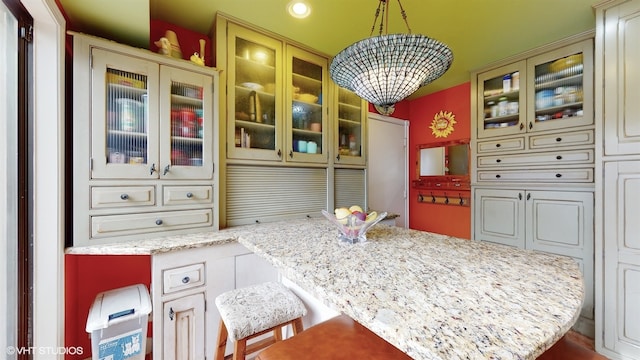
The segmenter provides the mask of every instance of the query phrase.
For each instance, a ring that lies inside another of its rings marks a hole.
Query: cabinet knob
[[[175,313],[172,307],[170,307],[169,312],[169,316],[170,320],[174,320]]]
[[[533,122],[529,122],[529,129],[531,130],[533,127]]]
[[[501,147],[501,145],[502,144],[498,143],[495,145],[497,148]]]
[[[562,174],[558,173],[554,176],[557,178],[563,177],[562,176]]]
[[[531,193],[527,193],[527,195],[526,199],[529,200],[530,200],[531,196]]]
[[[281,150],[279,149],[278,148],[277,154],[278,158],[281,158],[282,154]]]
[[[561,160],[562,158],[563,157],[559,155],[557,156],[556,157],[557,160]]]
[[[188,276],[184,276],[186,277],[183,277],[181,281],[182,281],[183,284],[188,284],[190,281],[190,277]]]
[[[340,161],[340,155],[339,153],[336,157],[336,160]]]
[[[187,199],[188,198],[192,198],[193,197],[193,193],[189,192],[187,193],[186,194]]]
[[[170,165],[166,165],[163,172],[163,175],[166,175],[169,171],[170,169]]]
[[[500,177],[501,179],[501,175],[500,174],[496,174],[495,177],[499,179]]]
[[[152,165],[150,169],[150,175],[153,175],[154,172],[158,170],[155,167],[155,163],[153,164]]]
[[[561,139],[563,138],[559,137],[555,139],[557,143],[558,142],[561,142],[563,140]]]
[[[158,226],[163,224],[163,221],[161,219],[157,219],[155,222],[156,226],[157,224]]]
[[[496,159],[496,162],[499,163],[501,162],[501,159]]]
[[[293,158],[293,152],[294,151],[290,150],[289,155],[290,158]]]
[[[127,194],[121,194],[120,197],[122,200],[127,200],[129,199],[129,195]]]

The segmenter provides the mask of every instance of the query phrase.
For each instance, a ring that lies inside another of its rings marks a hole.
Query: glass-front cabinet
[[[91,99],[91,178],[98,179],[211,179],[213,171],[213,76],[207,76],[96,48],[92,50],[93,60]]]
[[[283,156],[283,88],[282,84],[283,52],[282,42],[229,22],[228,29],[228,44],[227,61],[229,70],[227,76],[227,110],[228,114],[227,129],[227,154],[228,158],[265,160],[281,160]]]
[[[287,111],[286,116],[287,122],[286,133],[287,161],[300,162],[327,162],[327,140],[325,135],[327,127],[327,109],[323,98],[327,92],[327,59],[292,46],[287,46],[287,102]]]
[[[593,76],[593,47],[591,39],[584,41],[479,74],[477,83],[478,87],[477,110],[478,118],[478,137],[482,138],[548,130],[593,124]]]
[[[339,164],[360,165],[365,165],[364,141],[366,137],[365,128],[367,112],[367,102],[352,92],[336,85],[337,91],[337,107],[335,133],[334,135],[335,143],[335,163]]]
[[[303,50],[294,46],[286,45],[281,41],[233,23],[228,23],[227,32],[227,117],[227,158],[233,159],[299,162],[327,162],[327,107],[323,98],[327,93],[327,58]]]

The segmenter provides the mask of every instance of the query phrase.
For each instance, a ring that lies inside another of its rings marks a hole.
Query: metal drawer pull
[[[556,157],[557,160],[561,160],[562,158],[563,157],[559,155],[557,156]]]
[[[496,159],[496,162],[499,163],[501,162],[501,159]]]
[[[192,198],[193,197],[193,193],[189,192],[187,193],[186,194],[187,199],[188,198]]]
[[[157,224],[158,226],[163,224],[163,221],[161,219],[157,219],[155,222],[156,226]]]
[[[499,178],[501,178],[501,176],[502,175],[498,174],[494,177]]]
[[[563,177],[562,176],[562,174],[559,173],[554,176],[557,178]]]
[[[175,313],[172,307],[170,307],[169,314],[169,316],[170,320],[174,320]]]
[[[121,194],[120,197],[122,200],[127,200],[129,199],[129,195],[125,193],[126,194]]]
[[[165,175],[169,172],[170,168],[170,165],[166,165],[164,169],[163,175]]]
[[[188,284],[190,281],[190,277],[188,276],[184,276],[186,277],[182,278],[182,280],[181,280],[183,284]]]
[[[556,141],[557,142],[561,142],[562,140],[563,139],[559,137],[555,139]]]
[[[152,164],[152,165],[150,169],[150,175],[154,175],[152,174],[156,171],[155,164],[156,163]]]
[[[495,146],[499,148],[500,146],[501,148],[501,144],[499,143],[498,142]]]

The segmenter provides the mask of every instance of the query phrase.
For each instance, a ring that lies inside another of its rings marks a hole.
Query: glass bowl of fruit
[[[368,213],[362,210],[361,206],[355,205],[348,208],[344,207],[336,208],[333,215],[322,209],[322,214],[330,221],[338,227],[340,240],[345,242],[352,243],[365,242],[367,241],[366,234],[367,230],[385,218],[387,214],[386,212],[378,213],[374,211]]]

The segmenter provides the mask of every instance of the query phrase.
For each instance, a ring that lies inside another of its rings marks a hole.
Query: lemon
[[[377,218],[377,212],[375,211],[373,211],[368,214],[365,220],[366,223],[373,221]]]
[[[362,208],[361,207],[357,205],[354,205],[350,207],[349,210],[352,213],[357,211],[360,212],[364,212]]]

